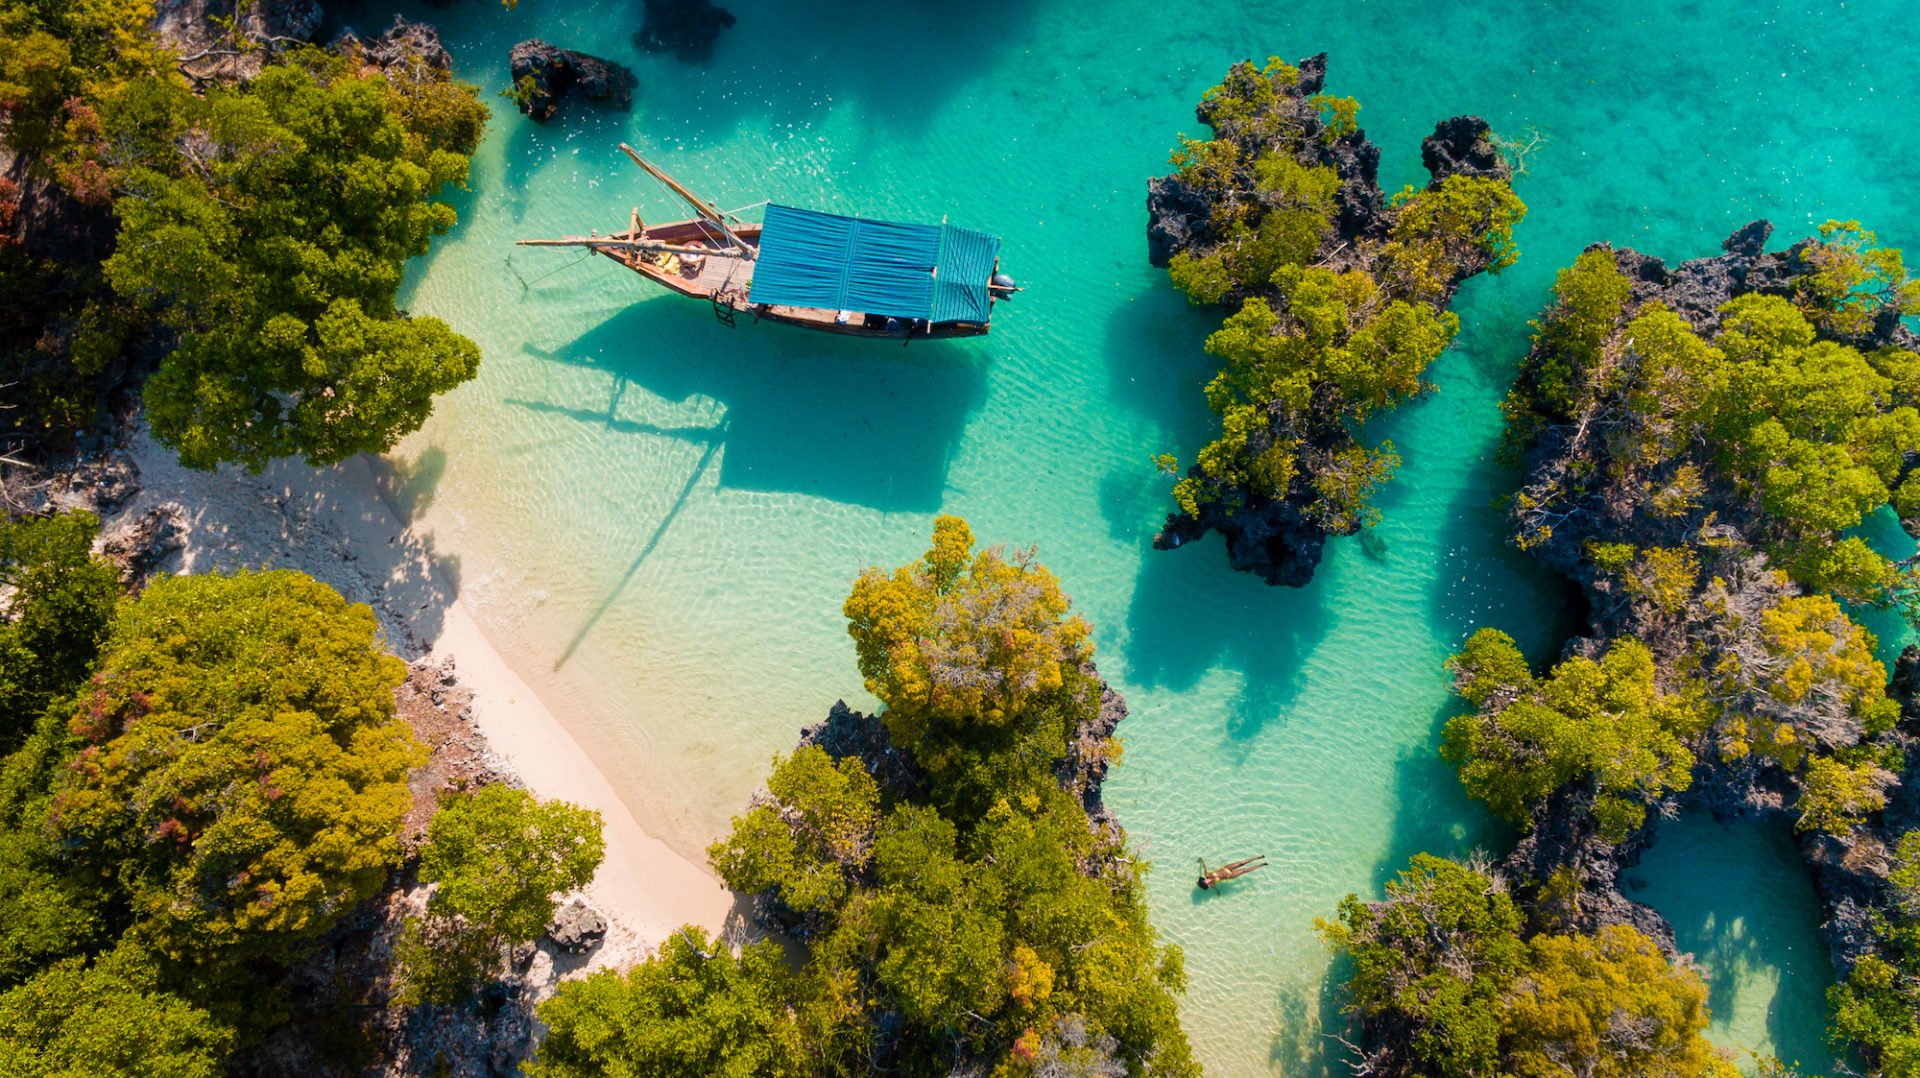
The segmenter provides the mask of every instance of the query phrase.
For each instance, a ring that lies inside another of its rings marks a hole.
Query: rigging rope
[[[536,284],[555,274],[570,268],[591,257],[595,253],[592,248],[588,248],[582,255],[577,258],[535,278],[531,281],[525,280],[513,266],[510,256],[505,260],[508,268],[522,283],[523,291],[530,290],[532,284]]]

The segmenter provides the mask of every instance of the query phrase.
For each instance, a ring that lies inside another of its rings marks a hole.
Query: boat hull
[[[854,312],[753,303],[750,299],[752,260],[716,254],[686,256],[613,247],[596,247],[595,251],[668,290],[690,298],[708,300],[723,323],[734,324],[738,315],[749,315],[752,319],[843,336],[912,340],[982,336],[989,332],[990,323],[961,321],[929,324],[921,320],[873,317]],[[605,239],[626,242],[654,242],[680,247],[722,248],[730,245],[709,220],[693,219],[612,234]],[[736,225],[731,230],[742,241],[756,246],[761,229],[759,225]]]

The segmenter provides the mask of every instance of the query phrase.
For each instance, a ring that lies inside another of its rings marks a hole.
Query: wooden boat
[[[644,224],[636,207],[624,232],[519,241],[522,246],[587,248],[678,294],[709,301],[719,321],[732,327],[742,311],[762,320],[841,335],[903,339],[979,336],[988,333],[993,304],[1020,290],[999,269],[999,237],[946,224],[931,226],[848,217],[768,203],[763,224],[747,223],[732,212],[720,212],[622,142],[620,149],[645,171],[687,202],[699,216],[657,225]]]

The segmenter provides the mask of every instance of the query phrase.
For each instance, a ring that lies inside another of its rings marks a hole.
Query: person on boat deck
[[[1200,889],[1205,890],[1210,889],[1225,881],[1235,879],[1259,868],[1266,867],[1265,854],[1230,863],[1214,870],[1208,871],[1203,858],[1199,862],[1201,873],[1195,885]]]
[[[854,313],[848,310],[839,310],[836,314],[834,321],[836,325],[845,325],[849,323]]]

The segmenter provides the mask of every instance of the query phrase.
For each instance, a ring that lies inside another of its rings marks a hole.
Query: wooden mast
[[[728,227],[721,212],[694,194],[663,171],[646,160],[629,145],[623,142],[618,147],[640,167],[685,200],[705,218],[716,226],[737,246],[746,252],[745,257],[752,258],[755,249],[746,243]]]

